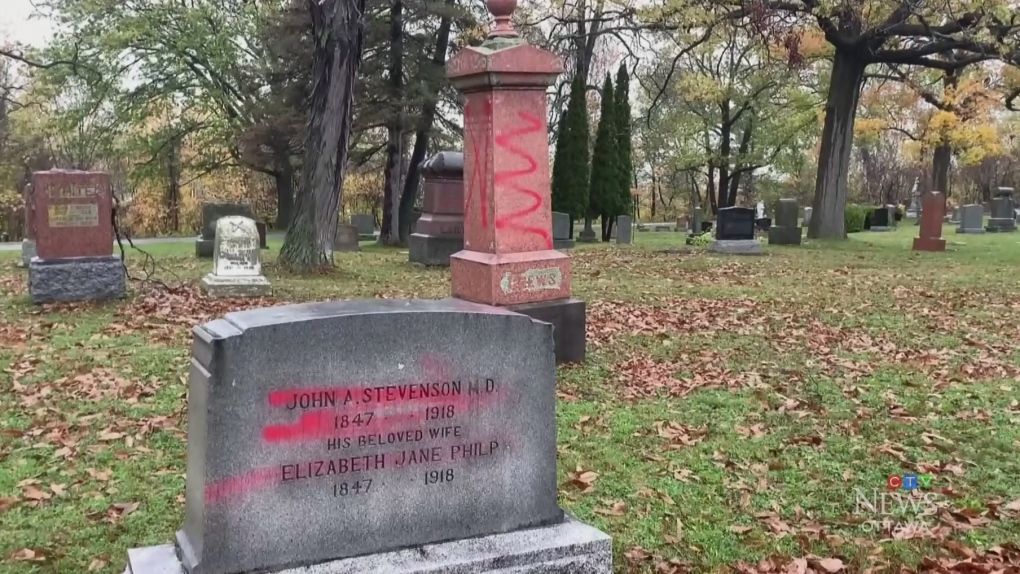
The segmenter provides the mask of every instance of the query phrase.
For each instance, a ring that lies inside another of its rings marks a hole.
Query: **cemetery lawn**
[[[985,571],[1020,562],[1020,353],[1019,234],[959,236],[946,226],[947,253],[912,253],[909,245],[918,228],[909,224],[892,233],[857,234],[844,243],[807,242],[801,247],[766,247],[767,256],[752,258],[657,251],[682,249],[681,234],[637,233],[634,247],[588,246],[573,251],[574,294],[588,302],[588,363],[559,369],[559,475],[562,506],[613,536],[618,573],[864,571]],[[266,273],[277,293],[274,301],[207,301],[193,287],[211,264],[193,259],[191,243],[148,246],[158,262],[157,278],[187,286],[176,294],[132,282],[130,299],[114,304],[34,307],[27,301],[26,272],[14,267],[17,252],[0,252],[0,573],[123,572],[126,548],[170,542],[183,520],[187,370],[191,327],[232,310],[275,303],[366,297],[444,297],[450,292],[448,271],[413,268],[404,251],[367,247],[362,253],[338,255],[338,269],[330,275],[302,278],[282,274],[273,261],[279,245],[268,251]],[[887,477],[896,474],[934,475],[923,497],[887,489]]]

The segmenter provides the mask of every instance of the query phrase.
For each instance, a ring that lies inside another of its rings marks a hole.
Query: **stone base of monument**
[[[272,292],[272,287],[269,281],[263,276],[219,276],[209,273],[201,281],[200,286],[202,291],[206,296],[214,298],[237,298],[270,296]]]
[[[557,363],[583,363],[586,355],[586,303],[580,299],[571,298],[537,303],[530,303],[507,306],[510,310],[553,325],[554,349]]]
[[[595,231],[591,230],[590,232],[586,230],[582,230],[578,235],[577,241],[583,243],[594,243],[598,242],[598,237]]]
[[[958,228],[955,233],[962,234],[982,234],[987,231],[983,228]]]
[[[212,258],[214,253],[214,239],[203,239],[200,235],[195,242],[195,249],[196,257],[201,258]]]
[[[612,574],[612,540],[607,534],[569,517],[562,524],[476,538],[458,540],[395,551],[338,560],[313,565],[284,569],[274,574]],[[129,549],[125,574],[186,574],[172,544]]]
[[[359,241],[374,241],[378,240],[379,235],[378,231],[370,234],[359,233]]]
[[[23,239],[21,247],[21,257],[17,264],[18,267],[27,268],[32,260],[36,255],[36,245],[34,240],[28,239]]]
[[[714,240],[709,245],[709,250],[714,252],[727,254],[750,255],[758,255],[763,253],[762,244],[756,240]]]
[[[1016,224],[1015,220],[1004,218],[990,218],[985,229],[989,232],[1011,232],[1016,231]]]
[[[450,256],[464,248],[463,238],[454,238],[414,233],[408,237],[409,261],[415,264],[427,266],[443,266],[448,267],[450,263]]]
[[[932,252],[945,251],[946,242],[944,239],[940,239],[927,237],[922,237],[913,239],[913,251],[930,251]]]
[[[571,249],[575,247],[575,240],[571,239],[554,239],[554,249],[557,250]]]
[[[769,244],[784,245],[801,245],[802,241],[802,228],[798,227],[787,227],[771,226],[768,230],[768,240]]]
[[[869,230],[873,232],[887,232],[892,231],[893,227],[883,226],[871,226]]]
[[[93,257],[61,258],[45,260],[34,258],[29,265],[29,290],[32,301],[36,303],[62,302],[117,299],[125,296],[126,288],[125,272],[121,258],[111,256]]]

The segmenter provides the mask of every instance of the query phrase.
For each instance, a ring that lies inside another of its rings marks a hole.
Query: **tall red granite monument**
[[[582,362],[585,354],[585,302],[571,298],[571,269],[569,257],[553,248],[546,91],[564,69],[558,56],[525,43],[510,24],[517,0],[488,0],[488,6],[496,22],[482,46],[464,48],[446,63],[447,76],[464,97],[464,248],[450,257],[453,297],[507,308],[553,324],[557,361],[562,362]]]
[[[125,293],[125,277],[122,261],[113,255],[112,192],[109,174],[102,172],[67,170],[50,170],[33,173],[31,199],[32,205],[30,230],[34,233],[36,253],[29,263],[29,291],[33,302],[40,303],[63,301],[101,300],[123,297]]]
[[[913,251],[945,251],[946,241],[941,238],[942,229],[946,206],[946,198],[942,193],[935,191],[930,191],[922,196],[922,207],[920,218],[920,236],[913,240]]]

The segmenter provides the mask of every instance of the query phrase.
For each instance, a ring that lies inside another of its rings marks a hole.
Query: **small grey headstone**
[[[621,215],[617,217],[615,228],[616,228],[616,244],[630,244],[633,242],[632,227],[633,227],[632,218],[628,215]]]
[[[370,238],[374,236],[375,232],[375,220],[373,215],[369,214],[356,214],[351,216],[351,225],[357,228],[360,235],[364,238]]]
[[[237,312],[196,328],[189,386],[187,485],[184,528],[177,534],[178,550],[187,571],[215,574],[265,571],[563,523],[563,513],[557,505],[555,392],[556,384],[552,326],[504,309],[450,299],[438,301],[371,300],[304,304]]]
[[[986,230],[990,232],[1011,232],[1016,231],[1016,226],[1014,209],[1012,197],[1003,195],[994,198],[992,202],[992,212]]]
[[[803,226],[807,227],[810,225],[813,209],[812,207],[805,207],[804,209]]]
[[[355,252],[360,251],[359,236],[359,232],[357,228],[352,225],[338,224],[334,237],[333,249],[337,252]]]
[[[795,199],[780,199],[779,203],[776,210],[776,224],[769,227],[768,232],[768,240],[770,245],[774,244],[779,245],[800,245],[802,241],[802,230],[798,223],[799,208],[798,203]]]
[[[271,285],[262,274],[258,231],[254,221],[249,218],[238,216],[220,217],[217,222],[214,249],[213,272],[202,278],[201,287],[203,292],[212,297],[237,297],[266,296],[271,294]]]
[[[552,218],[554,249],[569,249],[575,246],[573,239],[571,239],[571,219],[569,214],[553,211]]]
[[[983,206],[978,204],[963,205],[960,215],[961,221],[956,233],[969,234],[976,234],[985,233],[985,229],[983,226],[983,219],[984,215]]]

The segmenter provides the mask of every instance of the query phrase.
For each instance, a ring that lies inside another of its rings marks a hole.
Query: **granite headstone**
[[[979,204],[972,204],[961,207],[960,224],[956,232],[963,234],[980,234],[986,231],[983,225],[983,206]]]
[[[913,251],[944,251],[946,243],[941,237],[947,198],[942,193],[935,191],[929,191],[923,195],[919,238],[913,239]]]
[[[870,217],[870,231],[875,232],[887,232],[892,230],[893,222],[893,213],[889,206],[881,205],[873,208]]]
[[[334,237],[333,250],[337,252],[355,252],[360,251],[359,236],[358,229],[352,225],[342,224],[338,224]]]
[[[780,199],[779,203],[776,210],[776,224],[768,229],[768,238],[769,244],[790,245],[800,245],[802,241],[802,230],[798,223],[799,209],[798,202],[794,199]]]
[[[631,216],[627,215],[621,215],[617,217],[615,227],[617,231],[616,242],[618,245],[623,244],[629,244],[633,243],[633,222]]]
[[[715,252],[737,254],[761,254],[761,243],[755,240],[755,209],[735,206],[719,209],[717,214],[716,229],[716,240],[709,244],[709,249]]]
[[[29,261],[29,292],[34,303],[64,301],[102,300],[119,298],[125,296],[126,284],[123,263],[119,257],[113,256],[112,191],[110,177],[108,173],[71,170],[52,170],[32,173],[32,223],[29,228],[34,231],[36,255]]]
[[[501,308],[450,299],[435,301],[378,300],[314,303],[237,312],[195,328],[188,400],[188,461],[184,526],[177,536],[177,552],[187,574],[262,573],[320,563],[313,571],[327,573],[610,572],[610,539],[596,530],[565,518],[557,503],[556,456],[556,380],[552,325]],[[159,548],[167,563],[176,560],[168,546]],[[129,574],[151,574],[129,564]]]
[[[572,227],[570,214],[553,211],[552,214],[553,232],[554,248],[558,250],[574,248],[575,242],[571,237]]]
[[[1012,232],[1016,231],[1015,213],[1013,211],[1013,199],[1009,196],[997,196],[992,200],[991,216],[985,229],[990,232]]]
[[[428,266],[449,266],[451,256],[464,248],[464,220],[463,215],[464,203],[463,156],[462,152],[442,151],[422,162],[423,189],[422,208],[424,212],[414,228],[414,232],[409,238],[409,259],[411,263]]]
[[[367,240],[375,239],[375,219],[373,214],[355,214],[351,216],[351,225],[355,226],[359,231],[360,239]]]

